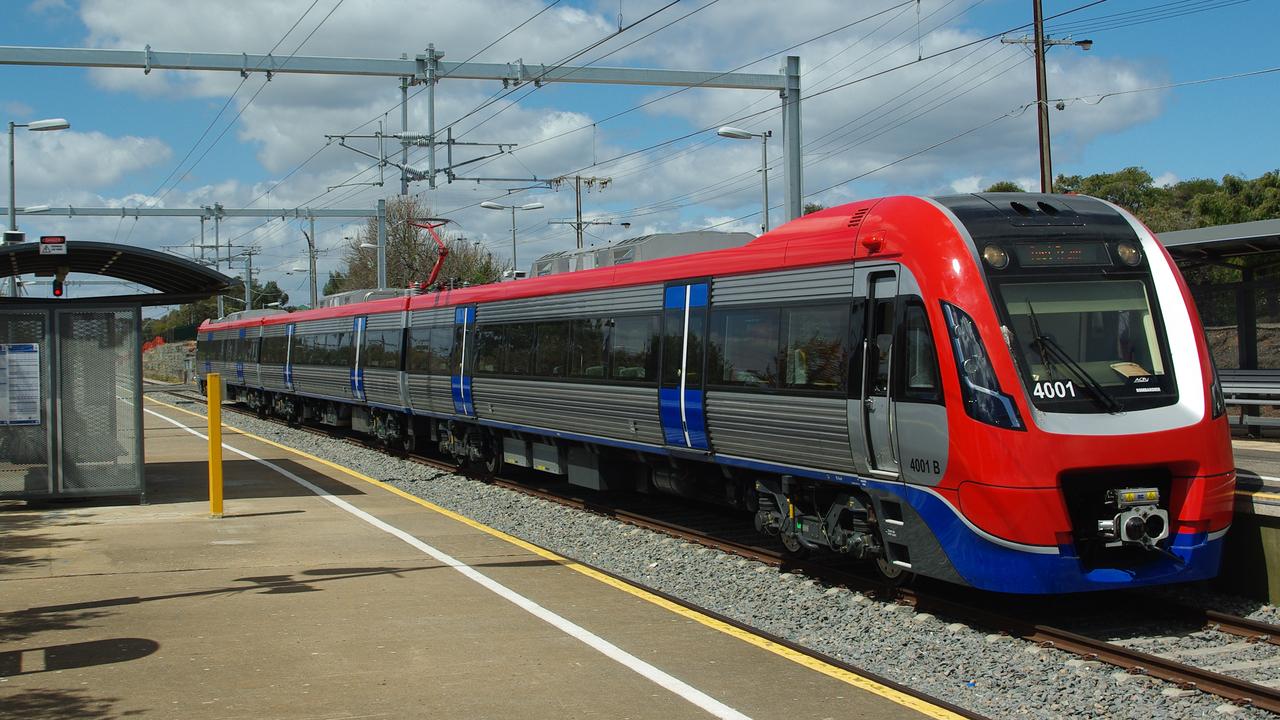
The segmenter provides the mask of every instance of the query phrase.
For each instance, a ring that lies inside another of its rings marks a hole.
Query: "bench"
[[[1229,410],[1238,409],[1238,414],[1229,416],[1229,420],[1232,425],[1247,427],[1252,435],[1256,433],[1254,429],[1263,426],[1280,427],[1280,417],[1268,417],[1250,413],[1250,409],[1259,409],[1263,407],[1280,407],[1280,370],[1224,370],[1219,372],[1223,393]]]

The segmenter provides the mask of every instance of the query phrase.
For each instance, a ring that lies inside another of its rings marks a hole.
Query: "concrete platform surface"
[[[227,453],[226,517],[208,518],[205,441],[153,414],[147,414],[149,504],[75,504],[0,508],[0,717],[25,718],[563,718],[826,717],[894,719],[955,716],[874,683],[789,657],[764,643],[738,637],[691,613],[672,611],[636,592],[600,581],[548,555],[503,539],[300,455],[233,433],[223,439],[279,469]],[[204,420],[148,401],[147,407],[203,433]]]
[[[1237,471],[1237,494],[1236,511],[1242,513],[1249,513],[1272,517],[1280,517],[1280,443],[1273,441],[1234,439],[1233,450]]]

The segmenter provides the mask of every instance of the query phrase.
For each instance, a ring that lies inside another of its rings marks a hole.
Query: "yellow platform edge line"
[[[469,518],[345,466],[224,423],[225,428],[237,434],[310,460],[385,490],[442,515],[660,607],[808,668],[939,720],[962,720],[963,716],[860,675],[824,662],[710,616],[675,603],[631,584],[582,565],[575,561]],[[173,410],[207,420],[206,416],[150,397],[144,399]]]

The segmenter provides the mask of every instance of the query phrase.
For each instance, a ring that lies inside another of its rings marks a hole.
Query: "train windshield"
[[[1043,410],[1057,412],[1113,412],[1171,404],[1176,398],[1162,327],[1150,303],[1148,285],[1139,279],[1056,282],[1003,282],[999,289],[1008,318],[1007,339],[1034,405]]]

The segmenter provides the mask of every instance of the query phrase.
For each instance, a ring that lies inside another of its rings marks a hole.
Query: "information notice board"
[[[41,421],[41,405],[40,350],[38,344],[0,344],[0,426],[15,425],[39,425]]]

